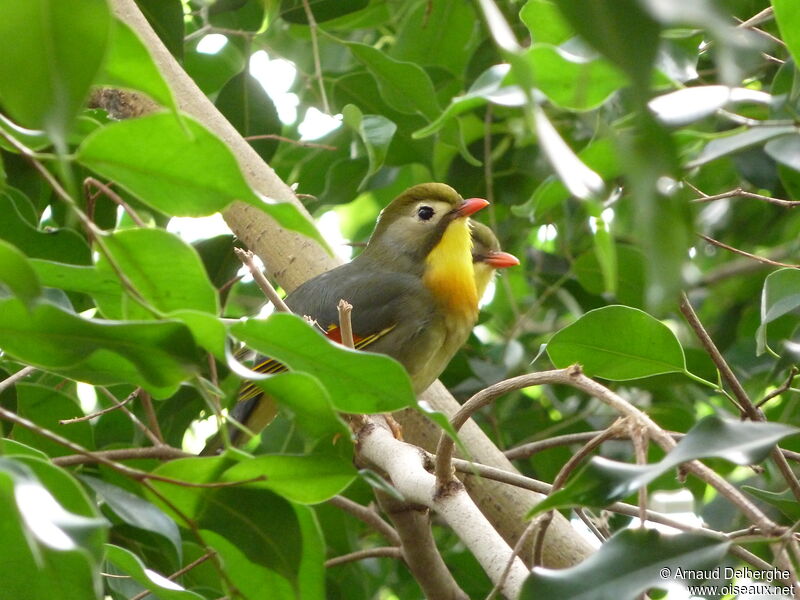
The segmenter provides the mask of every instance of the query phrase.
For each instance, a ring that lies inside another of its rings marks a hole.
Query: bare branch
[[[249,269],[255,280],[266,296],[272,303],[276,311],[291,313],[291,311],[265,276],[255,263],[253,252],[234,247],[234,252],[244,265]]]
[[[402,554],[400,548],[393,546],[388,547],[380,547],[361,550],[327,560],[323,565],[327,568],[332,567],[369,558],[384,557],[398,559],[402,559]]]

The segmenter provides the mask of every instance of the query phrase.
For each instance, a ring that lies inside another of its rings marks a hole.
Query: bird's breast
[[[466,321],[472,324],[477,316],[478,308],[478,299],[471,251],[472,245],[470,229],[465,219],[457,219],[448,226],[441,238],[426,257],[425,271],[423,275],[423,283],[431,292],[444,313],[453,324]]]

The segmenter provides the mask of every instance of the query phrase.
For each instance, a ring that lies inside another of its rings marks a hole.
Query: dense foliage
[[[334,210],[346,239],[365,242],[380,209],[410,184],[436,180],[492,202],[483,219],[523,264],[501,273],[475,333],[441,378],[460,400],[511,376],[579,364],[610,396],[562,385],[531,386],[505,394],[474,417],[525,476],[562,487],[531,513],[579,511],[605,542],[590,559],[568,571],[537,570],[521,590],[524,598],[632,598],[664,583],[661,568],[778,567],[796,581],[800,484],[792,473],[800,452],[798,390],[792,387],[798,355],[800,192],[800,73],[800,14],[790,0],[501,0],[136,0],[160,39],[200,88],[317,217]],[[340,494],[365,506],[385,484],[374,470],[356,470],[349,430],[338,413],[379,413],[415,405],[407,378],[395,362],[330,346],[298,317],[256,318],[264,297],[251,278],[240,279],[233,234],[188,242],[166,230],[171,218],[211,216],[238,200],[267,213],[285,228],[322,240],[295,206],[266,202],[250,188],[231,149],[196,120],[183,114],[145,44],[104,0],[0,0],[0,376],[0,508],[0,598],[30,599],[419,598],[419,587],[396,553],[325,567],[325,560],[386,544],[379,533],[327,501]],[[280,402],[281,414],[256,443],[218,457],[196,457],[198,425],[234,403],[246,369],[235,352],[240,343],[284,361],[292,371],[259,383]],[[709,526],[672,537],[636,528],[615,502],[646,503],[648,491],[690,489],[696,512]],[[261,51],[294,64],[297,119],[288,123],[250,71],[249,56]],[[467,597],[486,597],[493,584],[449,529],[434,526],[440,553]],[[87,102],[97,86],[142,91],[162,110],[122,121]],[[342,119],[338,127],[312,143],[301,141],[300,123],[311,108]],[[637,419],[638,409],[681,442],[669,453]],[[686,476],[686,462],[698,458],[711,468],[711,477]],[[227,37],[216,54],[197,50],[208,33]],[[615,398],[633,411],[621,425]]]

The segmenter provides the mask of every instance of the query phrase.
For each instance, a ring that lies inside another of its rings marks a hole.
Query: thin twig
[[[142,388],[137,388],[122,401],[101,410],[83,416],[67,419],[60,420],[57,422],[61,425],[67,425],[90,420],[110,412],[121,409],[125,405],[136,397]]]
[[[291,311],[279,295],[275,289],[263,274],[254,261],[254,255],[252,251],[235,247],[234,252],[244,265],[249,269],[255,280],[266,296],[272,303],[276,311],[290,313]]]
[[[399,536],[396,530],[383,519],[376,511],[355,502],[343,496],[337,495],[328,500],[328,503],[341,509],[365,523],[385,538],[392,545],[399,546],[400,542]]]
[[[164,444],[164,440],[153,404],[151,396],[147,392],[143,392],[138,395],[148,421],[149,429],[153,434],[159,445]]]
[[[36,367],[30,366],[26,366],[8,377],[0,382],[0,393],[1,393],[37,370]]]
[[[178,480],[133,468],[127,466],[110,459],[103,453],[89,450],[84,447],[42,427],[26,418],[19,415],[0,406],[0,418],[25,428],[45,438],[89,459],[83,462],[95,462],[103,464],[114,470],[143,484],[148,480],[158,481],[183,487],[200,488],[213,488],[232,487],[265,480],[265,476],[260,476],[243,480],[228,482],[218,482],[200,483]]]
[[[712,245],[719,247],[734,253],[768,265],[787,268],[800,269],[800,265],[784,263],[772,260],[771,259],[755,255],[728,245],[715,239],[700,233],[697,233],[697,235]]]
[[[312,51],[315,69],[315,77],[317,78],[324,111],[327,114],[331,114],[325,89],[321,66],[317,32],[318,26],[308,0],[302,0],[304,9],[308,22],[312,45]]]
[[[78,454],[56,457],[50,460],[55,464],[62,467],[72,466],[80,464],[94,463],[101,462],[99,458],[105,458],[114,461],[131,460],[135,460],[147,458],[162,460],[171,460],[196,456],[171,446],[164,445],[160,446],[152,446],[95,451],[91,456],[87,456]]]
[[[146,228],[147,226],[142,218],[138,214],[128,203],[107,184],[100,181],[93,177],[87,177],[83,183],[85,191],[89,194],[91,193],[91,187],[93,186],[104,193],[109,198],[118,205],[122,207],[128,214],[133,222],[139,227]]]
[[[764,415],[752,402],[741,384],[725,360],[699,319],[685,293],[683,292],[680,303],[680,310],[710,357],[717,367],[723,379],[731,389],[744,416],[754,421],[766,421]],[[796,499],[800,500],[800,482],[793,472],[785,457],[777,446],[771,450],[771,456]]]
[[[723,199],[736,198],[744,198],[753,199],[784,207],[794,208],[800,205],[800,201],[794,201],[771,197],[747,191],[740,187],[721,193],[713,195],[706,194],[689,182],[684,180],[684,183],[701,197],[691,200],[692,203],[706,203]]]
[[[393,546],[387,547],[380,547],[361,550],[350,553],[329,559],[323,564],[327,568],[332,567],[369,558],[383,557],[397,559],[402,559],[402,553],[399,547]]]
[[[248,141],[255,140],[270,139],[288,143],[302,147],[310,148],[314,148],[332,151],[339,150],[336,146],[293,139],[275,134],[260,134],[258,135],[247,136],[243,138]]]
[[[797,366],[792,366],[789,375],[783,384],[768,394],[760,401],[755,405],[757,409],[759,409],[770,400],[790,389],[794,379],[800,371]]]
[[[351,315],[353,307],[350,303],[343,299],[340,299],[337,306],[340,326],[341,342],[346,348],[354,349],[355,345],[352,328]]]
[[[628,422],[624,419],[618,419],[613,424],[590,440],[568,460],[560,470],[553,483],[552,491],[562,488],[568,477],[588,455],[595,451],[602,443],[615,437],[620,429],[628,429]],[[541,565],[545,534],[554,515],[554,511],[550,510],[540,519],[540,525],[536,533],[533,551],[533,566]]]
[[[127,415],[136,427],[156,446],[162,445],[163,442],[133,413],[106,388],[98,386],[96,389],[98,389],[120,410]]]

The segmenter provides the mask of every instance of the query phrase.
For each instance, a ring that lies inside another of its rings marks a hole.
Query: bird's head
[[[481,223],[472,221],[472,234],[473,248],[472,253],[477,291],[479,297],[483,295],[496,269],[520,265],[520,262],[514,255],[501,251],[498,239],[489,227]]]
[[[450,186],[439,183],[426,183],[411,187],[396,198],[381,212],[375,229],[364,253],[378,254],[402,260],[408,259],[413,263],[421,266],[432,251],[449,231],[448,237],[455,235],[466,236],[468,229],[467,217],[488,205],[486,200],[475,198],[465,200]]]

